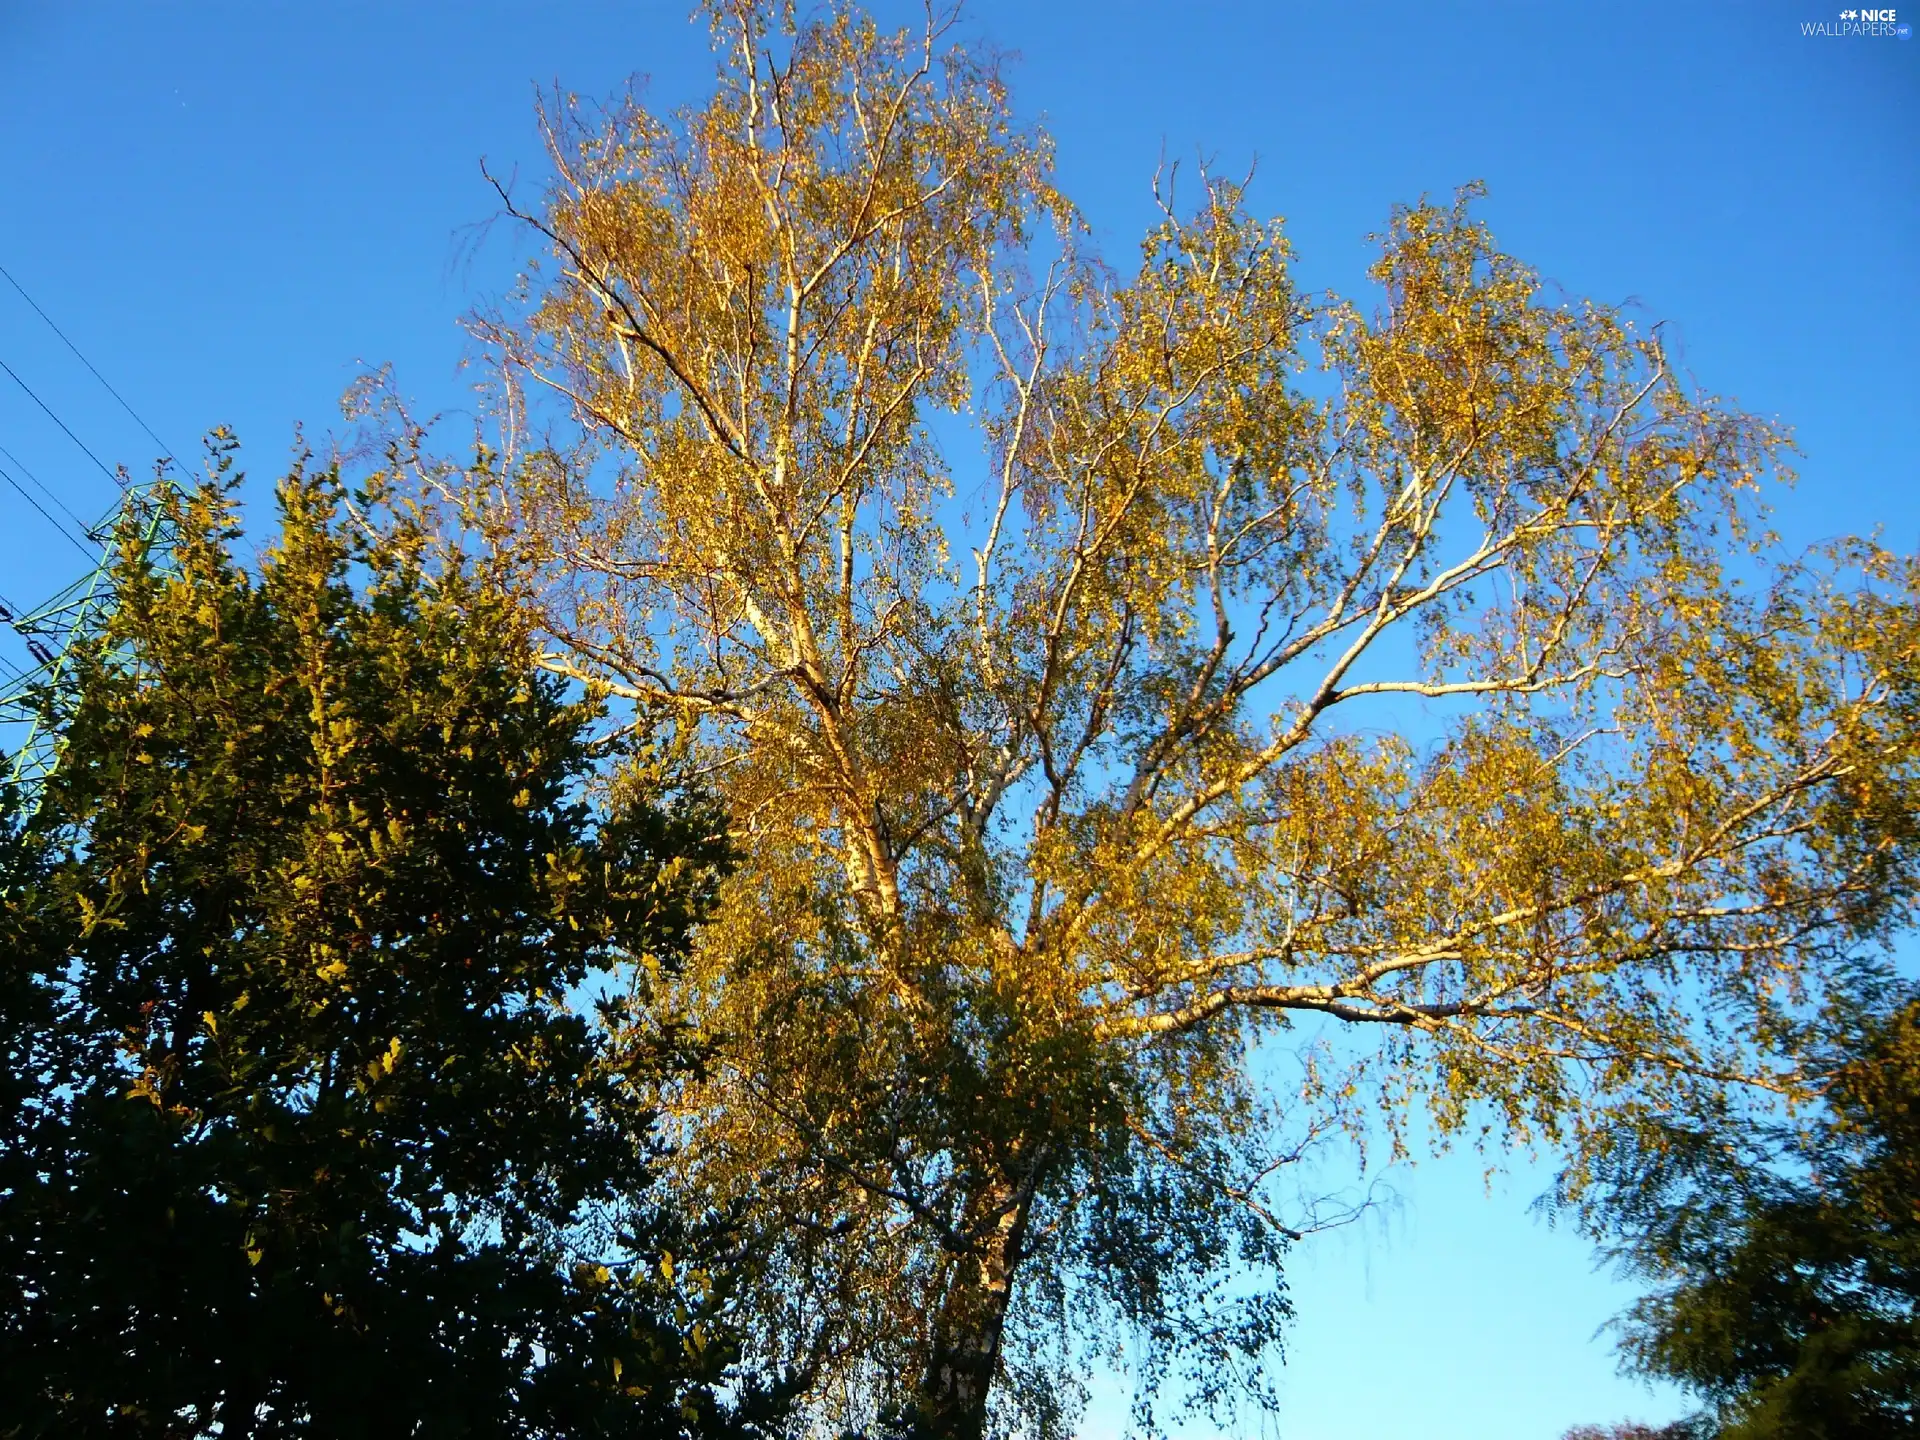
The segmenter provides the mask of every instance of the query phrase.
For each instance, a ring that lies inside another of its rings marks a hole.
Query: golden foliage
[[[1794,1089],[1769,1028],[1834,959],[1905,903],[1914,764],[1915,568],[1864,545],[1844,555],[1892,600],[1848,598],[1808,567],[1766,571],[1757,491],[1779,460],[1781,434],[1680,384],[1658,337],[1613,308],[1555,297],[1473,217],[1474,192],[1396,212],[1380,242],[1378,311],[1299,289],[1280,227],[1248,213],[1241,188],[1204,174],[1183,206],[1172,182],[1130,277],[1103,268],[1052,180],[1046,137],[1013,122],[994,60],[941,28],[890,36],[846,9],[802,25],[761,7],[717,7],[718,87],[706,108],[662,118],[635,102],[595,120],[564,104],[545,116],[558,179],[538,212],[507,206],[545,241],[521,309],[476,322],[502,376],[508,443],[463,497],[466,514],[540,605],[551,668],[681,721],[691,763],[730,805],[743,858],[683,998],[725,1061],[681,1106],[701,1184],[749,1199],[795,1236],[778,1292],[808,1373],[912,1397],[929,1425],[977,1431],[1015,1295],[1069,1305],[1065,1275],[1125,1273],[1171,1315],[1177,1279],[1225,1261],[1160,1240],[1255,1213],[1277,1143],[1248,1047],[1290,1013],[1330,1016],[1369,1036],[1388,1125],[1420,1106],[1448,1132],[1489,1119],[1518,1139],[1576,1140],[1607,1117],[1745,1081]],[[1291,1114],[1309,1132],[1365,1094],[1354,1072],[1323,1068]]]

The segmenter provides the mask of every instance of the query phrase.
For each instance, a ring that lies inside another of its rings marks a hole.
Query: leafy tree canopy
[[[333,473],[297,469],[279,485],[280,535],[253,572],[238,561],[231,456],[222,448],[214,481],[158,499],[178,540],[165,567],[128,526],[112,567],[114,607],[98,639],[78,651],[62,761],[30,819],[13,810],[0,859],[0,1040],[6,1052],[0,1138],[0,1434],[15,1436],[539,1436],[719,1434],[748,1425],[757,1394],[732,1381],[726,1279],[700,1266],[700,1234],[649,1200],[656,1131],[642,1098],[686,1061],[671,1029],[613,1053],[608,1022],[632,1038],[647,1022],[647,976],[673,970],[725,858],[710,815],[632,787],[617,808],[588,803],[591,709],[537,670],[520,618],[463,565],[430,567],[404,515],[374,534]]]
[[[1625,1354],[1640,1372],[1676,1380],[1708,1398],[1712,1407],[1688,1432],[1721,1440],[1879,1440],[1920,1434],[1920,997],[1907,996],[1849,1005],[1828,1018],[1816,1051],[1829,1077],[1820,1105],[1798,1122],[1669,1125],[1636,1133],[1611,1154],[1582,1214],[1609,1238],[1611,1254],[1629,1272],[1656,1287],[1624,1320]]]
[[[548,665],[678,726],[688,762],[720,787],[743,858],[676,988],[718,1048],[714,1068],[677,1098],[686,1184],[748,1205],[782,1256],[760,1288],[763,1342],[819,1380],[823,1413],[856,1418],[893,1406],[933,1434],[1067,1423],[1074,1345],[1131,1337],[1147,1395],[1164,1374],[1205,1402],[1256,1394],[1284,1313],[1273,1175],[1298,1138],[1339,1119],[1581,1145],[1610,1128],[1751,1084],[1804,1093],[1787,1030],[1852,948],[1905,922],[1920,753],[1910,676],[1920,638],[1920,569],[1867,543],[1776,567],[1760,496],[1780,476],[1782,434],[1682,381],[1658,335],[1620,308],[1560,296],[1494,241],[1467,193],[1393,214],[1363,303],[1302,288],[1282,229],[1217,176],[1167,186],[1135,262],[1104,264],[1053,176],[1048,138],[1013,115],[995,55],[945,25],[890,35],[856,9],[712,4],[718,77],[703,107],[549,108],[554,184],[539,204],[502,192],[537,248],[524,291],[476,322],[499,371],[499,452],[446,481],[449,505],[538,612]],[[1281,1089],[1253,1058],[1294,1019],[1348,1026],[1352,1043]]]

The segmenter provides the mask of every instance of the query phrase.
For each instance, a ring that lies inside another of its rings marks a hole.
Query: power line
[[[77,528],[90,539],[93,539],[92,531],[83,520],[64,503],[54,491],[43,482],[9,450],[0,444],[0,454],[48,499],[69,517]]]
[[[14,381],[95,464],[108,478],[118,484],[119,479],[115,472],[108,467],[12,369],[4,360],[0,360],[0,370],[4,370]]]
[[[100,556],[88,549],[54,516],[4,468],[0,468],[0,476],[31,505],[65,538],[90,560],[97,562]]]
[[[0,619],[16,631],[22,639],[31,643],[32,639],[31,633],[20,624],[24,614],[18,607],[0,595]],[[5,663],[15,680],[24,679],[29,672],[1,656],[0,663]]]
[[[0,277],[4,277],[34,311],[62,341],[125,411],[169,457],[178,453],[172,447],[168,446],[107,380],[79,349],[4,266],[0,266]]]

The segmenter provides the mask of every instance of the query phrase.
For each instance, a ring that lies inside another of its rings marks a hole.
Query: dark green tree
[[[545,1436],[710,1434],[754,1428],[770,1405],[732,1369],[727,1283],[696,1259],[710,1235],[649,1199],[658,1132],[647,1100],[692,1057],[671,1026],[651,1022],[645,978],[672,968],[725,860],[711,814],[626,784],[619,803],[595,803],[592,709],[540,675],[516,612],[466,566],[430,563],[405,515],[370,526],[335,474],[298,469],[279,486],[280,539],[253,570],[236,559],[235,476],[221,453],[213,482],[160,500],[179,536],[170,568],[124,537],[114,571],[116,607],[100,638],[76,656],[79,701],[66,721],[64,760],[31,817],[0,816],[0,1047],[0,1436]]]
[[[1830,1078],[1820,1110],[1796,1121],[1667,1128],[1641,1134],[1615,1151],[1587,1220],[1609,1227],[1612,1258],[1655,1288],[1624,1317],[1624,1352],[1634,1370],[1680,1382],[1705,1397],[1711,1409],[1681,1429],[1688,1435],[1726,1440],[1884,1440],[1920,1434],[1920,997],[1910,991],[1874,997],[1826,1021],[1821,1045]]]

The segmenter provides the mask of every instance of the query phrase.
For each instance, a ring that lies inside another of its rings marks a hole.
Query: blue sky
[[[1255,205],[1288,217],[1305,283],[1354,291],[1388,207],[1480,177],[1491,189],[1482,211],[1503,244],[1572,292],[1637,303],[1666,321],[1699,385],[1796,427],[1803,480],[1778,510],[1788,544],[1879,526],[1902,549],[1920,544],[1914,449],[1920,286],[1920,41],[1807,38],[1802,23],[1837,19],[1835,0],[1466,4],[979,0],[969,24],[1018,56],[1015,102],[1057,135],[1062,180],[1122,264],[1150,213],[1148,182],[1162,153],[1239,171],[1256,160]],[[492,212],[477,160],[539,180],[530,98],[535,81],[603,95],[641,71],[659,102],[696,98],[709,71],[703,36],[674,3],[308,0],[305,4],[0,0],[0,258],[163,438],[185,448],[214,423],[233,424],[260,474],[283,461],[298,421],[318,436],[338,424],[337,396],[363,364],[392,363],[402,389],[430,411],[465,403],[458,315],[499,283],[507,252],[463,243]],[[1587,1248],[1526,1214],[1548,1171],[1529,1164],[1485,1187],[1480,1160],[1467,1155],[1392,1176],[1403,1201],[1360,1226],[1302,1247],[1293,1269],[1297,1324],[1281,1433],[1306,1440],[1393,1436],[1552,1440],[1570,1423],[1678,1414],[1679,1399],[1618,1378],[1598,1326],[1630,1293],[1591,1273]],[[0,283],[0,356],[108,463],[143,469],[155,448],[8,288]],[[112,484],[0,373],[0,446],[89,519],[112,501]],[[69,579],[81,558],[0,484],[0,595],[31,602]]]

